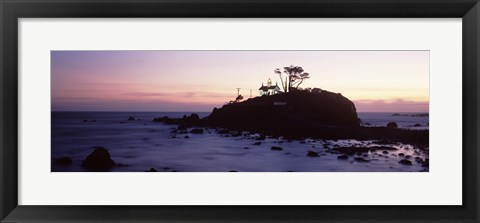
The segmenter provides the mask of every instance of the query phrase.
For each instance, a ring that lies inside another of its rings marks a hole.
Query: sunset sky
[[[354,102],[358,112],[428,112],[429,88],[429,51],[423,51],[51,51],[52,111],[209,111],[235,98],[237,94],[237,88],[241,88],[240,93],[247,99],[250,95],[251,88],[253,98],[259,95],[258,88],[270,78],[274,84],[280,78],[273,73],[273,69],[293,65],[302,66],[306,72],[310,73],[311,78],[305,81],[300,87],[318,87],[326,90],[340,93]]]

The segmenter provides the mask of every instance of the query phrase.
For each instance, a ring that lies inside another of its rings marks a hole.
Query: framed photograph
[[[39,1],[1,1],[1,8],[1,146],[0,218],[2,222],[180,222],[184,221],[213,222],[366,222],[479,222],[479,197],[478,109],[479,65],[479,1],[321,1],[161,1],[101,1],[77,0]]]

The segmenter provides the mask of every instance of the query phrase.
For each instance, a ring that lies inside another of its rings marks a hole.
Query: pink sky
[[[327,90],[340,93],[354,102],[358,112],[428,112],[429,86],[429,51],[424,51],[51,51],[52,95],[52,111],[209,111],[235,98],[237,94],[236,88],[241,88],[240,93],[247,99],[252,88],[252,97],[258,96],[258,88],[270,78],[275,83],[279,78],[273,73],[273,69],[291,65],[302,66],[312,77],[304,82],[301,87],[317,87]]]

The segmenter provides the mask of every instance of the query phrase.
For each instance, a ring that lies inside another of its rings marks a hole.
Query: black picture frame
[[[477,0],[301,0],[221,0],[120,0],[116,1],[102,0],[98,1],[84,0],[0,0],[1,25],[0,80],[1,85],[0,98],[1,107],[0,122],[0,222],[170,222],[334,222],[479,222],[479,162],[479,98],[480,6]],[[18,205],[18,141],[18,22],[18,18],[73,18],[75,17],[99,18],[146,17],[203,17],[221,18],[234,17],[265,18],[323,17],[376,18],[462,18],[463,64],[462,84],[463,134],[463,205],[459,206],[221,206],[30,206]]]

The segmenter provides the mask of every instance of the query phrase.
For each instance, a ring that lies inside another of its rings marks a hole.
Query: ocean
[[[337,160],[338,155],[325,152],[330,147],[375,145],[375,141],[339,140],[319,140],[309,139],[298,141],[290,141],[279,138],[268,138],[262,141],[260,145],[255,145],[258,141],[252,138],[250,134],[245,132],[239,136],[234,136],[216,133],[215,129],[206,128],[204,134],[175,134],[170,132],[177,126],[151,122],[153,118],[167,116],[171,118],[179,118],[192,112],[52,112],[51,120],[52,124],[51,135],[51,172],[80,172],[85,171],[81,165],[82,161],[92,152],[94,146],[101,146],[107,148],[116,164],[122,164],[110,170],[114,172],[143,172],[152,168],[160,172],[226,172],[230,171],[249,172],[381,172],[429,171],[427,167],[414,162],[412,166],[398,163],[406,155],[423,159],[428,158],[428,151],[420,150],[411,145],[407,145],[398,143],[389,145],[399,150],[389,152],[388,155],[373,152],[361,155],[369,162],[357,162],[354,157],[344,160]],[[428,128],[429,121],[428,116],[411,116],[416,113],[357,113],[364,126],[384,126],[389,122],[396,122],[400,128],[415,129],[423,130]],[[54,164],[56,160],[62,157],[70,157],[74,164],[65,166]],[[320,155],[317,157],[309,157],[305,155],[312,150]],[[207,116],[210,112],[193,112],[198,114],[201,118]],[[271,151],[272,146],[282,147],[282,151]],[[128,120],[131,116],[135,120]]]
[[[359,112],[357,114],[361,121],[363,126],[386,126],[389,122],[393,122],[397,123],[398,127],[401,128],[416,130],[422,130],[429,129],[429,118],[428,113],[395,113],[387,112],[389,113],[383,112]]]

